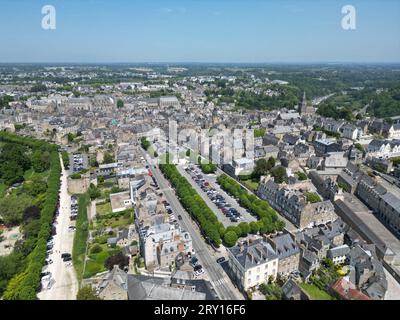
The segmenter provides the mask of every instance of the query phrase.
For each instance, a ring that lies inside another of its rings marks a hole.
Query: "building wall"
[[[90,185],[90,181],[89,177],[83,177],[80,179],[74,179],[68,178],[68,192],[72,194],[82,194],[88,191]]]
[[[283,259],[279,259],[278,266],[278,274],[284,276],[289,275],[290,273],[299,269],[300,256],[300,252],[296,253]]]

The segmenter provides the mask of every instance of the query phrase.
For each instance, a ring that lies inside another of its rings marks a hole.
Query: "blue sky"
[[[395,0],[238,0],[10,0],[0,0],[0,62],[400,62],[400,1]],[[41,8],[48,3],[55,6],[57,14],[57,30],[46,31],[41,28]],[[349,3],[357,9],[357,29],[349,31],[341,29],[341,7]]]

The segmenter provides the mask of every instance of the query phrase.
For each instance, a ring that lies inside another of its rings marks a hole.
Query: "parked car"
[[[198,259],[194,256],[193,256],[190,261],[190,265],[193,267],[195,267],[198,263]]]
[[[221,263],[225,261],[225,257],[221,257],[216,260],[218,262],[216,263]]]
[[[69,253],[62,253],[61,256],[62,257],[60,258],[71,257],[71,254]]]
[[[178,215],[178,219],[181,220],[182,220],[182,216],[180,215]]]

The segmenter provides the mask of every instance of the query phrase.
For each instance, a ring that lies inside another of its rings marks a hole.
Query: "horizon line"
[[[27,64],[164,64],[162,65],[169,64],[242,64],[251,65],[262,64],[266,65],[271,64],[301,64],[305,65],[316,64],[400,64],[400,60],[398,61],[313,61],[306,62],[304,61],[287,61],[277,62],[279,61],[271,62],[233,62],[199,61],[168,61],[164,62],[158,61],[116,61],[112,62],[102,61],[92,62],[72,61],[68,62],[64,61],[50,62],[43,61],[37,62],[28,61],[12,62],[0,62],[0,65]]]

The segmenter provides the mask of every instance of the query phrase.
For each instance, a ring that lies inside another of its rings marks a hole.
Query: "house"
[[[378,259],[375,254],[374,246],[372,246],[356,244],[350,251],[347,256],[347,263],[351,266],[349,276],[349,281],[356,285],[362,292],[374,300],[383,300],[387,289],[388,284],[382,263]]]
[[[175,278],[173,279],[161,277],[155,277],[143,275],[137,275],[129,274],[127,277],[127,294],[129,300],[209,300],[214,300],[215,298],[211,291],[211,286],[206,280],[191,280]]]
[[[244,291],[268,281],[271,276],[275,280],[278,270],[278,257],[270,244],[261,239],[257,240],[252,242],[241,243],[235,247],[228,248],[229,264],[229,271],[233,279],[234,279],[240,290]]]
[[[110,201],[113,213],[118,212],[124,211],[130,208],[132,208],[132,204],[129,191],[124,191],[126,192],[122,192],[111,194],[110,195]]]
[[[324,224],[330,221],[334,221],[337,217],[334,211],[333,204],[328,200],[315,203],[310,203],[305,195],[301,191],[291,188],[287,185],[283,185],[281,186],[274,182],[270,175],[261,177],[259,186],[257,190],[257,195],[262,199],[268,201],[273,208],[281,213],[296,226],[301,229],[315,225]]]
[[[342,137],[353,140],[355,140],[359,138],[362,132],[361,129],[351,124],[345,124],[340,128],[341,134],[342,132]]]
[[[245,175],[249,174],[254,170],[255,164],[253,159],[241,158],[232,161],[232,164],[227,164],[223,165],[223,170],[228,174],[233,177],[240,175]]]
[[[342,300],[371,300],[369,297],[357,289],[357,287],[351,282],[346,279],[348,277],[342,277],[337,280],[330,288],[330,293],[331,291],[332,295],[337,297]]]
[[[172,225],[168,223],[163,223],[161,224],[157,224],[149,227],[140,232],[141,253],[145,261],[145,264],[148,269],[168,269],[176,265],[176,261],[178,257],[183,255],[185,257],[192,253],[192,240],[189,233],[180,229],[179,225]]]
[[[380,158],[388,158],[399,157],[400,155],[400,139],[394,140],[382,140],[374,139],[368,144],[367,151],[367,155],[372,156],[374,156]]]
[[[300,254],[300,249],[292,237],[289,233],[277,233],[279,234],[269,236],[266,239],[273,249],[278,256],[278,275],[283,276],[288,276],[291,272],[298,271],[299,266]]]
[[[111,271],[94,278],[91,284],[94,289],[96,293],[101,299],[106,300],[127,300],[127,274],[123,271],[116,265]]]
[[[337,265],[344,264],[346,259],[347,254],[350,252],[350,248],[345,244],[340,246],[339,246],[329,249],[327,253],[327,257],[332,260],[335,265]]]
[[[324,170],[329,169],[335,169],[344,168],[348,165],[347,164],[349,161],[344,152],[331,152],[326,154],[323,164],[323,168]]]
[[[333,152],[339,152],[341,148],[339,144],[339,143],[334,140],[324,139],[319,139],[314,142],[314,146],[315,150],[317,156],[323,156],[328,153]]]
[[[283,299],[286,300],[311,300],[309,296],[293,279],[290,279],[286,281],[286,282],[282,287],[283,295]]]
[[[314,270],[317,270],[320,266],[320,262],[318,256],[313,252],[307,249],[303,249],[302,252],[300,261],[299,266],[299,270],[303,277],[303,278],[307,280]]]

